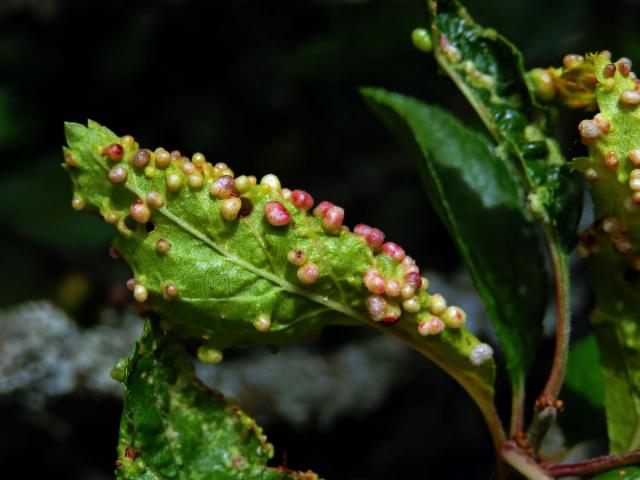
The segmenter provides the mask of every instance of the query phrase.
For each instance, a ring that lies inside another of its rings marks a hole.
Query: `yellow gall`
[[[148,291],[146,287],[143,285],[138,283],[133,286],[133,295],[136,301],[141,303],[145,302],[148,298]]]
[[[126,135],[122,137],[121,138],[121,145],[126,148],[130,148],[134,146],[135,142],[134,138],[130,135]]]
[[[117,224],[120,219],[120,217],[117,213],[112,211],[105,214],[104,218],[107,223],[113,225]]]
[[[86,202],[85,201],[80,195],[76,194],[75,193],[72,200],[71,205],[74,210],[78,211],[82,210],[86,206]]]
[[[640,169],[635,169],[630,172],[629,179],[629,186],[632,190],[636,191],[640,191]]]
[[[465,324],[466,316],[465,312],[461,309],[454,306],[450,306],[442,313],[441,317],[447,326],[454,328],[458,328]]]
[[[256,183],[255,177],[250,177],[242,175],[235,179],[235,187],[240,194],[245,193],[251,189]]]
[[[163,169],[168,167],[171,161],[171,154],[164,149],[161,148],[156,150],[155,155],[155,167]]]
[[[191,160],[194,164],[202,164],[206,162],[206,158],[205,157],[202,153],[198,152],[196,153],[194,153]]]
[[[299,267],[304,265],[307,261],[306,254],[302,250],[298,249],[294,249],[289,251],[287,255],[287,259],[290,263]]]
[[[181,169],[185,175],[189,175],[195,172],[196,170],[196,166],[187,159],[185,159],[184,163],[182,163]]]
[[[584,120],[579,123],[578,127],[581,137],[582,143],[587,144],[591,143],[596,140],[601,136],[603,132],[593,120]]]
[[[224,220],[228,221],[232,221],[236,219],[240,211],[242,204],[242,200],[238,197],[231,197],[223,200],[220,204],[220,214]]]
[[[619,165],[619,160],[618,156],[615,152],[611,151],[605,155],[604,161],[606,168],[612,170],[616,169]]]
[[[418,325],[418,332],[421,336],[425,336],[436,335],[444,331],[445,327],[444,323],[439,317],[435,316],[428,316],[427,318],[420,321]]]
[[[194,172],[195,173],[191,173],[188,177],[188,183],[190,188],[194,189],[198,189],[202,187],[204,183],[204,178],[200,173]]]
[[[144,173],[145,177],[149,179],[151,179],[155,176],[156,172],[156,168],[150,165],[146,167],[145,166]]]
[[[171,244],[168,240],[164,239],[158,239],[156,243],[156,251],[161,254],[165,254],[168,253],[171,248]]]
[[[385,290],[384,292],[387,296],[392,297],[397,297],[399,296],[401,292],[401,288],[402,288],[399,282],[395,280],[387,280],[385,286]]]
[[[139,149],[131,156],[129,160],[131,164],[136,168],[141,168],[146,167],[149,163],[151,159],[151,154],[148,150],[144,149]]]
[[[141,200],[137,200],[137,201],[133,203],[130,207],[130,215],[136,222],[140,223],[144,223],[148,222],[150,218],[151,212],[148,206]]]
[[[264,175],[260,181],[260,185],[266,187],[275,192],[279,192],[281,189],[281,184],[279,179],[276,175],[272,174]]]
[[[580,66],[584,63],[584,58],[582,55],[572,54],[568,54],[563,57],[563,65],[565,69],[571,69],[576,68]]]
[[[290,200],[292,195],[292,191],[290,189],[284,188],[281,191],[281,196],[286,200]]]
[[[172,283],[167,283],[164,288],[163,291],[163,297],[167,300],[174,300],[178,295],[178,289],[176,285]]]
[[[640,93],[634,90],[624,90],[620,95],[620,100],[623,104],[628,105],[635,106],[640,104]]]
[[[628,152],[628,157],[631,162],[636,166],[640,166],[640,147],[635,147],[637,148],[634,148]]]
[[[209,345],[204,344],[200,346],[197,350],[197,356],[200,361],[204,363],[211,364],[215,365],[220,363],[223,359],[223,352],[220,350]]]
[[[121,166],[117,166],[113,168],[108,172],[108,178],[111,182],[115,184],[119,184],[125,182],[127,178],[127,169]]]
[[[161,208],[164,204],[164,200],[163,196],[159,193],[155,191],[151,191],[147,193],[146,198],[146,203],[150,206],[157,209]]]
[[[555,95],[555,88],[553,78],[548,70],[540,68],[536,68],[531,71],[530,76],[535,88],[535,95],[541,100],[545,102],[551,101]]]
[[[446,310],[447,306],[447,302],[441,294],[437,293],[430,297],[430,311],[435,315],[440,315]]]
[[[408,299],[414,296],[415,292],[415,288],[412,286],[408,284],[404,284],[401,288],[400,295],[401,293],[402,298],[407,299]]]
[[[260,315],[254,320],[253,324],[256,330],[260,332],[266,332],[270,330],[272,325],[271,319],[269,316],[265,315]]]
[[[180,173],[176,172],[167,172],[165,176],[165,180],[167,189],[171,192],[175,193],[180,191],[184,184],[184,177]]]
[[[312,263],[307,263],[299,268],[297,271],[297,278],[304,284],[311,284],[315,282],[319,277],[320,272],[318,266]]]
[[[427,291],[429,287],[429,281],[425,276],[421,277],[422,282],[420,288],[420,290],[425,291]]]
[[[404,310],[410,313],[417,313],[420,309],[421,307],[420,302],[418,298],[414,296],[406,300],[402,303],[402,306]]]

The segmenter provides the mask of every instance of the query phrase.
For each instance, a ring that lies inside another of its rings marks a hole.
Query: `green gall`
[[[431,51],[433,47],[431,38],[427,30],[423,28],[417,28],[412,31],[411,35],[411,39],[413,44],[417,49],[427,53]]]
[[[216,348],[206,344],[200,346],[197,350],[197,356],[200,361],[204,363],[215,365],[220,363],[223,359],[223,352]]]

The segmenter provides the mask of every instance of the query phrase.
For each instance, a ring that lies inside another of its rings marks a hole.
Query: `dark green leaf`
[[[524,193],[511,167],[496,156],[490,141],[467,128],[452,116],[436,107],[427,105],[415,99],[377,89],[364,89],[363,93],[372,109],[390,128],[413,155],[431,201],[449,230],[472,276],[498,334],[514,384],[518,386],[531,364],[541,333],[541,322],[546,306],[547,276],[539,239],[524,206]]]
[[[116,476],[121,480],[161,480],[168,479],[191,480],[210,478],[218,480],[249,479],[272,480],[282,479],[317,480],[317,474],[291,471],[287,469],[267,467],[267,463],[273,456],[273,448],[256,422],[220,393],[210,390],[197,379],[184,349],[179,343],[164,334],[148,320],[142,335],[125,367],[124,411],[121,419]]]
[[[602,375],[599,367],[600,361],[597,343],[594,335],[589,335],[576,342],[571,347],[568,360],[566,372],[565,385],[573,391],[582,395],[594,408],[602,408],[604,400],[604,389],[602,381]]]
[[[547,112],[533,100],[525,80],[522,56],[515,46],[495,31],[476,24],[464,8],[455,0],[429,0],[433,44],[437,46],[433,52],[439,64],[457,85],[482,119],[492,136],[499,144],[503,155],[516,163],[518,170],[527,189],[530,208],[546,223],[552,226],[557,232],[565,250],[569,251],[575,246],[577,225],[581,210],[581,193],[579,181],[572,176],[555,140],[547,135]]]

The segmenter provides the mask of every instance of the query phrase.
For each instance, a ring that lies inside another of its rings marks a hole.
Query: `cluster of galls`
[[[384,242],[384,234],[379,230],[360,223],[354,229],[354,234],[360,236],[372,249],[376,254],[371,268],[363,273],[363,283],[371,295],[364,301],[372,321],[393,324],[399,320],[403,311],[414,315],[418,322],[418,332],[423,336],[440,334],[446,327],[458,328],[465,324],[466,315],[459,307],[449,306],[441,294],[427,295],[429,283],[425,277],[421,277],[419,268],[411,257],[405,254],[404,249],[392,242]]]
[[[640,257],[634,244],[633,221],[640,205],[640,141],[634,146],[634,137],[640,138],[640,131],[632,131],[638,124],[639,115],[637,107],[640,103],[640,83],[631,69],[632,65],[629,59],[623,58],[611,63],[610,52],[604,52],[597,55],[589,55],[588,61],[594,72],[595,83],[592,88],[597,99],[601,104],[601,111],[591,119],[581,121],[578,127],[582,143],[588,146],[590,155],[588,163],[577,160],[586,179],[591,182],[605,182],[597,188],[606,196],[607,212],[609,216],[597,222],[586,230],[580,237],[579,252],[583,258],[600,251],[602,247],[600,239],[609,240],[615,251],[628,257],[633,270],[640,271]],[[615,198],[622,198],[621,204],[610,201]]]
[[[600,238],[606,238],[612,245],[615,251],[622,255],[628,255],[630,259],[630,265],[634,271],[640,272],[640,256],[634,250],[634,245],[629,236],[629,232],[628,225],[624,222],[613,217],[607,217],[602,220],[596,222],[583,232],[579,239],[578,252],[582,258],[586,258],[592,254],[600,252],[602,248]]]
[[[252,213],[253,206],[246,193],[257,186],[276,198],[265,203],[262,212],[266,221],[272,226],[278,228],[287,227],[292,221],[291,206],[305,212],[311,211],[312,216],[316,218],[327,235],[339,235],[350,230],[343,223],[345,210],[325,200],[314,207],[314,198],[305,191],[282,188],[278,176],[267,174],[258,182],[255,176],[236,176],[225,163],[209,164],[201,153],[196,153],[189,159],[177,151],[137,149],[132,136],[121,137],[121,143],[114,143],[102,148],[101,153],[111,164],[106,177],[114,184],[124,184],[132,170],[150,179],[163,174],[167,195],[175,194],[186,188],[196,192],[206,187],[211,198],[219,202],[219,214],[224,221],[231,222]],[[446,327],[459,328],[465,323],[466,315],[460,308],[448,305],[441,294],[427,295],[428,283],[411,257],[407,256],[402,248],[393,242],[385,242],[385,234],[378,229],[359,223],[352,233],[362,239],[372,251],[372,266],[363,275],[363,284],[370,294],[364,303],[372,321],[392,324],[398,321],[405,311],[417,320],[417,331],[423,336],[440,334]],[[128,216],[140,225],[151,221],[153,209],[162,209],[167,201],[161,192],[149,191],[144,198],[138,198],[130,206]],[[297,267],[296,276],[301,285],[312,285],[321,276],[321,268],[307,257],[302,249],[293,249],[287,253],[287,261]],[[137,280],[130,279],[128,286],[137,302],[145,303],[149,296],[149,290]],[[481,344],[471,351],[470,360],[478,366],[493,354],[489,345]],[[272,328],[272,319],[267,315],[260,315],[252,322],[257,331],[266,332]],[[215,363],[221,359],[220,352],[205,345],[199,355],[205,361]],[[177,285],[168,282],[163,288],[162,294],[165,300],[173,300],[179,296]],[[169,239],[158,239],[155,250],[160,254],[169,254],[171,247]],[[117,212],[105,214],[107,222],[120,224],[125,221]],[[84,200],[74,196],[73,207],[79,209],[84,208]],[[77,166],[70,153],[65,160],[72,166]]]

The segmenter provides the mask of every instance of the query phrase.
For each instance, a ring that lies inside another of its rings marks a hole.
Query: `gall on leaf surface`
[[[598,111],[592,118],[580,121],[579,130],[583,144],[587,145],[589,156],[575,159],[574,164],[589,182],[596,222],[580,236],[579,251],[587,262],[591,284],[596,296],[596,305],[591,317],[598,340],[605,392],[604,400],[611,451],[618,452],[640,448],[640,192],[640,183],[633,180],[640,177],[640,152],[636,155],[635,149],[640,147],[640,115],[637,102],[627,92],[636,92],[636,82],[630,74],[630,60],[624,59],[613,62],[609,52],[585,56],[581,62],[570,67],[590,72],[592,90],[595,96]]]
[[[522,55],[514,45],[494,30],[478,25],[464,8],[456,0],[428,0],[431,32],[434,46],[433,53],[439,65],[455,83],[473,107],[498,145],[498,151],[505,160],[513,162],[527,191],[529,208],[547,225],[552,229],[566,252],[570,252],[575,245],[577,225],[581,214],[582,196],[580,185],[561,153],[557,142],[549,134],[548,110],[533,97],[524,72]]]
[[[120,427],[116,476],[117,480],[159,480],[166,479],[193,480],[207,478],[223,480],[320,480],[314,472],[297,472],[281,467],[268,467],[267,462],[274,456],[274,450],[259,426],[234,403],[218,392],[209,389],[197,379],[184,347],[175,339],[165,334],[151,321],[147,321],[143,332],[124,368],[124,406]]]
[[[209,347],[221,349],[252,344],[274,346],[315,335],[326,325],[370,325],[410,345],[452,375],[483,407],[485,415],[491,414],[495,365],[492,359],[475,355],[483,346],[464,325],[464,313],[452,306],[447,306],[441,295],[428,293],[428,282],[421,279],[419,269],[400,247],[390,242],[382,244],[379,231],[360,225],[352,231],[334,226],[342,222],[343,210],[325,201],[310,210],[310,196],[282,189],[276,176],[268,175],[256,185],[255,177],[235,176],[226,165],[213,165],[196,156],[191,161],[175,152],[173,158],[161,148],[145,156],[131,137],[121,137],[92,121],[88,127],[73,123],[66,123],[65,164],[73,182],[74,198],[82,200],[83,207],[97,212],[118,230],[113,245],[134,271],[134,279],[129,283],[137,302],[161,315],[165,326],[182,334],[207,340]],[[124,146],[123,159],[113,161],[103,151],[113,143]]]
[[[431,202],[449,231],[471,275],[498,336],[514,386],[520,385],[532,363],[540,338],[547,297],[547,274],[540,240],[525,207],[524,192],[511,166],[498,158],[490,141],[483,136],[469,129],[447,112],[409,97],[379,89],[367,88],[362,91],[371,108],[388,126],[414,158]]]

